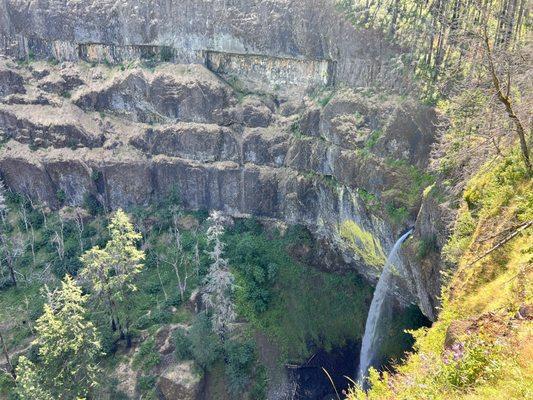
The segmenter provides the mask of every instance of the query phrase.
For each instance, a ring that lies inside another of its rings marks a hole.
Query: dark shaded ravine
[[[344,398],[343,393],[353,384],[350,380],[356,381],[361,345],[361,340],[348,342],[345,346],[335,348],[330,351],[318,349],[308,361],[297,368],[289,368],[289,375],[293,383],[292,395],[291,400],[332,400],[337,399],[334,388],[322,368],[326,369],[334,383],[340,398]],[[406,308],[402,307],[397,304],[389,304],[388,313],[390,318],[389,326],[385,327],[384,339],[382,343],[382,351],[379,358],[376,362],[379,370],[387,370],[407,352],[411,350],[414,342],[410,334],[403,332],[408,329],[415,329],[426,326],[430,326],[431,322],[423,315],[418,307],[412,305]]]

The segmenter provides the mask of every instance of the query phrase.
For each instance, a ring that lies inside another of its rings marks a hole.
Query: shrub
[[[66,194],[64,190],[61,189],[56,192],[56,197],[59,202],[63,204],[66,199]]]
[[[430,254],[435,252],[438,251],[437,240],[436,236],[432,235],[434,236],[428,237],[424,237],[418,242],[417,255],[418,259],[422,259],[426,257]]]
[[[264,312],[268,307],[271,297],[271,288],[274,284],[276,280],[278,268],[276,264],[269,262],[267,250],[264,246],[264,242],[257,239],[249,234],[247,234],[237,243],[234,258],[234,263],[235,267],[239,273],[240,283],[240,287],[239,292],[245,303],[250,305],[256,314]]]
[[[387,204],[385,208],[388,215],[392,221],[394,225],[400,225],[409,218],[409,211],[403,206],[397,207],[392,204]]]
[[[170,294],[168,299],[165,302],[165,307],[179,307],[182,303],[181,297],[179,293],[172,293],[174,294]]]
[[[203,370],[209,370],[212,366],[219,358],[221,354],[221,345],[219,337],[213,333],[210,319],[208,317],[205,313],[197,314],[189,333],[189,337],[191,342],[191,349],[192,355],[197,365]]]
[[[141,391],[147,391],[152,390],[155,386],[157,378],[155,376],[151,375],[146,375],[148,376],[143,376],[139,377],[137,385],[138,385],[138,389]]]
[[[244,391],[250,382],[251,369],[255,359],[255,348],[253,342],[251,341],[240,342],[235,340],[228,340],[225,344],[224,349],[226,360],[226,375],[228,379],[228,385],[231,392],[235,395]]]
[[[163,46],[160,50],[160,60],[163,62],[168,62],[172,61],[173,57],[173,52],[171,47],[167,46]]]
[[[252,387],[250,390],[250,398],[257,400],[266,400],[268,385],[268,378],[266,368],[261,364],[256,370],[254,378],[254,382]]]
[[[180,361],[185,360],[189,360],[193,359],[192,347],[192,343],[188,333],[185,329],[179,328],[174,332],[173,337],[175,345],[175,355],[176,359]]]
[[[134,369],[142,369],[145,371],[149,371],[156,366],[161,362],[161,357],[155,346],[155,342],[154,338],[148,338],[141,344],[133,359],[132,366],[133,364]]]
[[[83,202],[83,206],[90,214],[94,216],[102,214],[104,210],[103,206],[94,194],[87,192],[84,195]]]
[[[456,354],[457,360],[450,361],[445,364],[441,378],[443,378],[447,383],[456,388],[462,388],[471,386],[489,381],[496,377],[501,368],[501,360],[499,356],[500,349],[494,342],[484,339],[482,335],[473,335],[468,338],[464,345],[464,349],[457,351],[461,354]]]

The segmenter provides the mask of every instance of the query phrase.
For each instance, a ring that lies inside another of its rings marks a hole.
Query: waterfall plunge
[[[363,385],[369,368],[372,366],[380,339],[379,326],[385,300],[387,296],[393,275],[393,267],[395,262],[399,261],[398,255],[398,251],[401,245],[411,234],[414,229],[411,229],[400,237],[393,247],[387,259],[374,293],[369,312],[367,317],[360,355],[360,360],[358,372],[358,382]]]

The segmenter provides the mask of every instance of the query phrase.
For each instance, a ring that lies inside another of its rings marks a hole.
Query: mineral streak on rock
[[[238,54],[222,52],[205,51],[206,67],[227,80],[238,79],[247,90],[256,92],[276,90],[284,92],[288,90],[296,91],[330,86],[334,83],[335,63],[330,60],[306,60],[290,58],[272,57],[262,55],[246,54]]]

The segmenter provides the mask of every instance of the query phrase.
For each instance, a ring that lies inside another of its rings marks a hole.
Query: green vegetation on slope
[[[530,378],[533,373],[533,327],[531,311],[533,296],[531,281],[533,274],[533,228],[529,225],[533,219],[533,184],[520,160],[518,151],[514,151],[496,164],[485,166],[467,185],[453,234],[445,248],[445,256],[459,265],[443,291],[442,309],[437,322],[429,329],[424,328],[412,333],[416,339],[415,350],[392,374],[386,372],[381,375],[374,371],[370,377],[372,388],[367,394],[355,388],[348,396],[348,400],[363,399],[520,399],[533,398],[533,383]]]
[[[239,315],[238,326],[230,338],[222,340],[216,335],[208,334],[211,325],[202,309],[195,311],[195,302],[188,299],[202,286],[211,261],[207,253],[207,216],[204,212],[190,213],[183,212],[175,195],[149,207],[128,210],[138,234],[119,228],[131,236],[126,248],[115,240],[118,234],[100,208],[77,209],[65,208],[59,212],[51,212],[18,195],[9,194],[8,209],[3,229],[2,255],[12,254],[16,285],[11,280],[7,268],[2,264],[0,296],[0,329],[15,368],[22,354],[39,367],[38,347],[31,343],[35,339],[36,323],[47,300],[43,287],[54,290],[65,276],[71,275],[84,284],[90,299],[87,305],[88,317],[98,331],[104,355],[97,357],[103,376],[109,376],[92,393],[100,398],[118,398],[122,397],[112,372],[125,363],[139,373],[137,390],[146,398],[155,398],[154,383],[163,359],[157,348],[158,332],[176,323],[189,328],[173,332],[177,360],[193,360],[199,375],[218,370],[224,371],[223,388],[234,393],[249,393],[255,399],[263,398],[266,376],[253,341],[255,331],[265,335],[280,349],[280,362],[305,360],[317,347],[329,349],[359,339],[364,329],[365,312],[372,289],[353,273],[342,276],[317,270],[307,265],[314,245],[309,232],[301,227],[291,227],[282,232],[273,226],[267,228],[254,219],[238,219],[226,229],[223,240],[226,244],[225,255],[237,280],[235,299]],[[13,380],[3,372],[0,381],[0,395],[13,393]],[[139,262],[143,263],[142,268],[135,267],[130,279],[124,279],[119,275]],[[90,265],[95,275],[108,276],[103,281],[94,280],[84,264]],[[115,284],[128,286],[128,293],[107,288]],[[138,247],[146,254],[145,261],[132,246],[139,239]],[[132,341],[134,353],[128,351],[128,340]],[[346,320],[347,309],[356,311]],[[123,248],[125,258],[115,257]],[[133,255],[137,261],[124,264]]]

